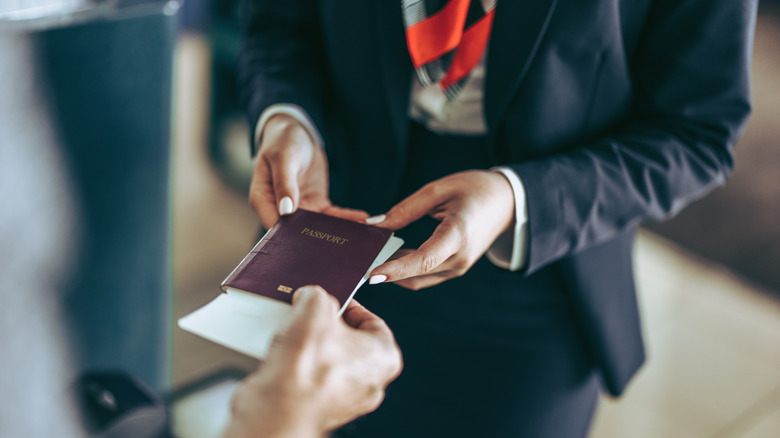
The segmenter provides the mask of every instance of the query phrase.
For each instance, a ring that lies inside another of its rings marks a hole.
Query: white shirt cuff
[[[514,227],[501,234],[491,246],[486,253],[488,260],[498,267],[512,271],[516,271],[524,268],[527,255],[527,213],[525,189],[518,175],[510,167],[496,167],[491,170],[501,173],[509,182],[513,190],[515,205],[515,216]]]
[[[255,127],[253,139],[258,149],[261,143],[263,130],[266,124],[271,117],[278,114],[285,114],[290,116],[300,123],[307,132],[316,146],[320,147],[324,147],[324,142],[318,130],[309,116],[304,109],[294,104],[282,103],[269,106],[263,111]]]

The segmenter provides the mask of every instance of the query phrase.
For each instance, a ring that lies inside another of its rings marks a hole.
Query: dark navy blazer
[[[749,113],[749,62],[757,4],[755,0],[504,0],[498,3],[488,54],[484,104],[494,162],[511,166],[523,181],[527,194],[529,245],[527,270],[517,275],[528,275],[555,263],[576,303],[577,313],[607,389],[617,396],[645,359],[633,281],[631,252],[635,229],[640,220],[664,220],[725,181],[733,166],[732,151]],[[243,96],[252,126],[267,106],[281,102],[301,105],[312,117],[325,138],[330,164],[334,204],[346,199],[371,212],[385,211],[391,204],[391,189],[384,198],[376,187],[391,187],[399,181],[409,123],[407,115],[412,67],[406,47],[399,1],[382,0],[289,0],[283,1],[246,1],[247,35],[240,62]]]

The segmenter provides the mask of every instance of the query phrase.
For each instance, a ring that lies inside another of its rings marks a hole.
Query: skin
[[[376,409],[383,399],[386,386],[400,374],[402,367],[401,354],[392,334],[385,322],[353,300],[340,318],[338,316],[338,302],[318,286],[307,286],[297,290],[293,297],[293,311],[283,327],[275,338],[266,361],[260,368],[241,383],[234,394],[232,402],[232,417],[224,438],[268,437],[279,438],[305,438],[322,437],[328,431]]]
[[[514,196],[509,182],[500,173],[484,170],[472,170],[453,174],[429,183],[388,211],[383,221],[372,223],[396,231],[428,214],[441,222],[431,237],[416,250],[401,250],[389,261],[372,271],[372,282],[389,281],[413,290],[422,289],[465,274],[486,251],[499,235],[512,228],[514,217]],[[362,222],[369,217],[366,212],[333,206],[328,197],[328,177],[327,160],[323,151],[315,145],[303,127],[289,115],[280,114],[270,118],[264,129],[250,190],[250,204],[256,211],[265,227],[270,227],[278,220],[282,198],[289,197],[293,200],[293,211],[299,207]]]
[[[357,221],[361,221],[367,218],[368,214],[362,211],[338,207],[331,204],[328,193],[328,166],[324,151],[315,145],[305,129],[293,118],[285,114],[278,114],[269,119],[263,131],[263,139],[258,151],[258,159],[255,166],[250,187],[249,203],[257,213],[264,227],[269,228],[278,221],[280,201],[285,197],[290,197],[293,202],[293,211],[300,207],[309,210]]]
[[[426,185],[388,211],[385,220],[378,224],[383,227],[398,230],[428,214],[440,222],[433,234],[416,250],[401,250],[396,254],[396,258],[376,268],[371,276],[384,275],[387,281],[392,281],[401,286],[414,290],[422,289],[465,274],[488,249],[500,234],[512,227],[514,219],[514,196],[509,182],[498,172],[471,170],[449,175]]]

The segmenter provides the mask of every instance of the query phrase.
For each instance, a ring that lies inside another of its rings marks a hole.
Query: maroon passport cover
[[[223,290],[228,287],[269,297],[291,303],[292,292],[299,287],[306,285],[319,285],[338,299],[342,307],[391,236],[393,231],[300,209],[294,213],[281,218],[222,283]]]

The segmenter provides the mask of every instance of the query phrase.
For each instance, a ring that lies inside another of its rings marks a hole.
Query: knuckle
[[[471,265],[467,259],[463,257],[456,257],[453,261],[452,267],[455,272],[459,273],[459,275],[463,275],[467,271]]]
[[[466,274],[468,270],[466,269],[457,269],[453,271],[453,277],[461,277]]]
[[[260,150],[258,159],[257,166],[266,166],[271,169],[279,160],[279,150],[275,148],[266,148]]]
[[[420,263],[420,271],[423,273],[428,273],[432,271],[439,264],[439,260],[436,254],[426,254],[422,259]]]
[[[449,218],[448,223],[450,230],[456,232],[460,237],[463,242],[468,236],[467,230],[466,223],[463,218],[458,215],[454,215]]]
[[[287,154],[287,148],[281,147],[277,144],[273,144],[260,150],[260,156],[268,162],[272,162],[284,159]]]
[[[385,375],[388,382],[393,380],[400,375],[403,369],[403,360],[402,355],[399,349],[396,344],[391,352],[388,352],[386,363],[387,363],[386,371]]]
[[[387,216],[391,218],[396,218],[402,220],[408,216],[410,212],[407,202],[401,202],[395,206],[388,212]]]
[[[360,411],[361,415],[372,412],[379,407],[384,399],[385,393],[383,389],[376,385],[369,385],[365,387],[362,399],[357,409]]]
[[[441,191],[438,184],[428,183],[421,188],[419,192],[421,196],[435,198]]]
[[[312,299],[311,305],[317,312],[326,311],[335,307],[337,307],[338,303],[336,299],[332,295],[328,294],[325,290],[318,286],[309,286],[310,288],[318,290],[321,292],[314,295]]]
[[[398,261],[394,261],[392,266],[395,273],[394,277],[399,279],[403,278],[407,278],[415,275],[415,269],[417,268],[412,258],[407,259],[399,259]]]
[[[410,280],[407,286],[407,288],[410,290],[414,291],[418,291],[422,289],[422,284],[418,281],[414,280]]]
[[[370,413],[371,412],[375,411],[381,404],[385,397],[385,391],[380,387],[375,387],[372,393],[369,404],[368,408]]]
[[[284,345],[290,342],[289,336],[285,332],[281,332],[275,334],[272,339],[270,345],[270,350],[275,350],[280,348]]]
[[[405,366],[403,357],[400,348],[396,347],[395,361],[395,365],[393,369],[392,378],[397,378],[402,373]]]

